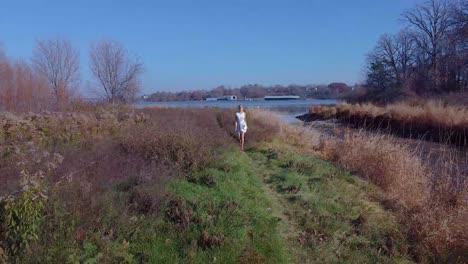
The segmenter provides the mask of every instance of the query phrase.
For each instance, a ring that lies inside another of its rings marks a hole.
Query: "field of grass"
[[[463,261],[465,226],[461,226],[463,199],[449,211],[440,206],[426,207],[427,197],[431,197],[424,185],[424,168],[414,168],[418,161],[390,153],[404,153],[404,148],[383,149],[378,155],[388,163],[379,170],[376,156],[363,156],[351,151],[352,143],[324,142],[319,133],[306,128],[284,124],[271,113],[259,111],[249,112],[249,130],[246,153],[238,149],[233,133],[232,114],[229,110],[213,109],[175,109],[153,108],[137,110],[125,108],[98,108],[69,113],[18,114],[3,113],[0,117],[0,262],[35,263],[346,263],[403,263],[415,261],[434,262],[440,260]],[[420,234],[411,234],[416,223],[421,227]],[[431,218],[425,209],[440,210]],[[408,213],[412,222],[401,220],[404,213]],[[441,228],[444,223],[445,229],[430,232],[430,228]],[[404,209],[395,210],[397,205]]]

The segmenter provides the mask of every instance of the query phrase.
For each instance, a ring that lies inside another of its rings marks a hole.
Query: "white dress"
[[[245,117],[245,112],[237,112],[236,115],[237,125],[236,129],[236,133],[246,133],[248,128],[247,125]]]

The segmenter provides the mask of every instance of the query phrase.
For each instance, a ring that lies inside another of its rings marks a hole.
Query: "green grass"
[[[140,186],[132,179],[117,183],[97,202],[105,204],[97,214],[98,229],[87,229],[87,238],[75,245],[74,219],[51,221],[45,230],[59,234],[58,230],[63,231],[50,251],[39,259],[49,262],[98,263],[259,263],[406,263],[404,238],[394,217],[373,200],[380,195],[378,188],[319,158],[300,154],[287,144],[276,142],[262,143],[244,153],[234,149],[227,150],[220,159],[209,167],[171,180],[166,187],[167,196],[157,211],[137,212],[129,206],[130,196],[139,190],[152,195],[158,189],[153,186]]]
[[[180,199],[193,209],[193,214],[186,229],[182,228],[163,216],[155,235],[148,241],[141,241],[133,250],[146,252],[149,263],[208,263],[212,262],[227,263],[251,263],[256,261],[270,263],[289,263],[288,253],[285,249],[285,242],[280,236],[277,226],[277,221],[268,210],[272,205],[263,191],[263,184],[260,179],[255,173],[248,156],[237,151],[228,151],[216,168],[210,168],[198,173],[213,176],[216,182],[212,186],[196,183],[182,179],[172,182],[169,189],[174,199]],[[210,234],[221,234],[225,239],[219,246],[203,249],[198,240],[203,232]]]
[[[379,197],[378,188],[336,167],[331,163],[316,157],[301,155],[283,143],[270,143],[251,148],[245,154],[235,150],[227,151],[218,164],[188,177],[173,181],[168,188],[171,194],[169,200],[183,201],[185,208],[191,208],[190,220],[185,228],[179,225],[163,214],[152,223],[148,223],[148,229],[154,230],[133,242],[131,250],[135,257],[139,251],[144,253],[145,260],[151,263],[284,263],[405,263],[410,262],[405,254],[405,242],[399,226],[391,213],[385,211],[373,197]],[[223,237],[223,242],[206,249],[199,242],[203,233]],[[209,185],[200,179],[209,177]],[[166,205],[164,211],[171,205]]]
[[[132,247],[132,253],[145,252],[145,259],[151,263],[317,263],[405,263],[410,262],[405,254],[405,241],[396,220],[371,197],[378,197],[379,190],[374,186],[336,167],[331,163],[316,157],[300,155],[286,145],[279,143],[270,143],[251,148],[245,154],[234,150],[228,151],[217,165],[190,176],[173,181],[168,188],[171,193],[169,200],[183,201],[186,207],[193,211],[187,227],[182,227],[164,215],[160,216],[156,222],[149,224],[149,228],[155,230],[148,233],[147,238],[138,240]],[[200,243],[200,238],[204,232],[211,235],[222,235],[223,239],[222,243],[206,249]],[[206,185],[201,179],[209,176],[211,180]]]
[[[316,157],[301,155],[294,150],[283,144],[277,142],[268,144],[249,150],[249,155],[252,159],[259,175],[275,192],[284,203],[285,213],[293,222],[297,223],[301,234],[299,235],[300,245],[307,253],[296,257],[296,262],[341,263],[399,263],[406,262],[404,236],[400,233],[398,224],[392,215],[370,198],[378,196],[379,190],[374,186],[336,167],[331,163]]]

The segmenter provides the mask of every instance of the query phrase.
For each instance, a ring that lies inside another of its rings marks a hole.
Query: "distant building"
[[[148,95],[144,95],[141,97],[143,100],[146,100],[150,97]]]
[[[206,101],[216,101],[219,99],[217,98],[206,98]]]
[[[228,95],[226,96],[221,96],[217,98],[218,102],[220,100],[229,100],[227,101],[233,100],[237,100],[237,96],[233,95]]]

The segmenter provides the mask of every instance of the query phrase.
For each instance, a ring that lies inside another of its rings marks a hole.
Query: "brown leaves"
[[[188,205],[186,201],[181,198],[176,198],[168,201],[165,212],[165,214],[169,221],[178,226],[182,231],[188,228],[194,214],[193,209],[190,205]]]
[[[205,250],[208,249],[221,246],[224,242],[225,238],[223,234],[211,234],[206,231],[203,231],[198,240],[198,246]]]

